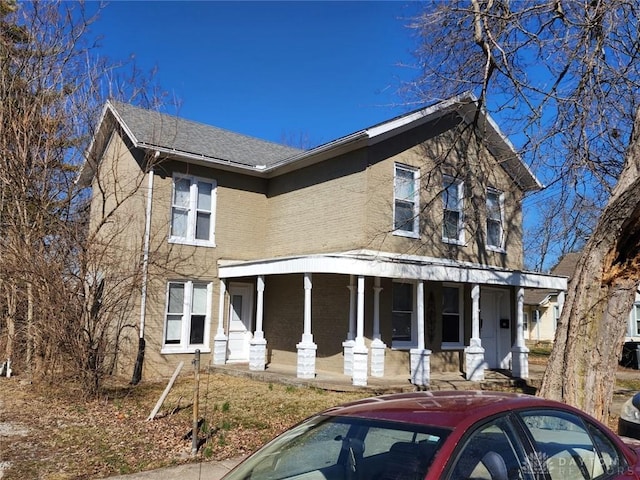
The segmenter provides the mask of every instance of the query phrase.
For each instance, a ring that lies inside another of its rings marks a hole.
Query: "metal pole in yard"
[[[195,351],[195,357],[193,361],[195,372],[194,398],[193,401],[193,416],[192,439],[192,456],[196,456],[198,449],[198,440],[199,406],[199,385],[200,377],[199,373],[200,369],[200,351],[199,349]]]

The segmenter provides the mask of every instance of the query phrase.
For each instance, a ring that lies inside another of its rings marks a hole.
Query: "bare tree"
[[[640,82],[639,5],[623,0],[510,2],[505,0],[460,0],[447,2],[432,1],[422,4],[423,12],[411,21],[419,42],[416,55],[421,74],[406,90],[417,102],[432,101],[433,92],[445,97],[470,90],[476,93],[483,108],[496,116],[516,143],[525,158],[546,184],[552,185],[562,203],[540,220],[541,228],[549,228],[560,217],[568,229],[556,237],[548,235],[539,242],[540,256],[579,246],[584,236],[591,235],[560,321],[553,353],[540,394],[563,399],[601,418],[605,417],[626,320],[640,276],[635,269],[638,259],[638,199],[637,192],[638,159],[634,123]],[[588,206],[587,214],[602,211],[594,231],[578,206]],[[562,246],[552,243],[569,238],[575,239]],[[612,380],[595,382],[595,378]]]
[[[145,170],[116,201],[109,200],[93,221],[89,221],[89,194],[76,180],[106,97],[133,99],[147,107],[159,101],[158,91],[134,66],[115,63],[93,54],[95,44],[87,29],[95,18],[86,12],[83,3],[51,2],[18,3],[0,0],[0,174],[0,344],[4,345],[4,357],[32,378],[71,378],[78,381],[87,394],[97,393],[104,378],[114,370],[122,344],[123,332],[138,326],[130,320],[134,295],[141,287],[140,239],[127,239],[136,246],[127,259],[119,247],[119,232],[110,221],[117,215],[122,217],[121,206],[139,190]],[[146,161],[145,169],[153,165]]]

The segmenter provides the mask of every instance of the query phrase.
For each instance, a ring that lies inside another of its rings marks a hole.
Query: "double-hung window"
[[[394,174],[394,223],[393,228],[394,234],[412,237],[419,237],[419,177],[417,169],[402,165],[396,163]]]
[[[215,181],[186,176],[176,175],[173,179],[171,222],[170,241],[177,243],[184,243],[207,246],[215,245],[214,226],[216,184]]]
[[[442,348],[460,348],[463,344],[463,308],[461,288],[457,286],[444,286],[442,290]]]
[[[188,281],[168,282],[163,348],[162,353],[181,352],[190,352],[199,349],[203,351],[209,349],[209,333],[211,302],[211,284]]]
[[[487,191],[486,202],[486,222],[487,244],[488,249],[502,251],[504,247],[503,223],[503,206],[504,202],[502,193],[496,190],[490,189]]]
[[[442,197],[443,199],[443,232],[442,237],[443,241],[448,243],[463,244],[464,240],[463,203],[463,182],[450,176],[444,176]]]
[[[407,348],[415,346],[417,339],[416,337],[414,307],[414,296],[415,285],[411,283],[393,282],[392,305],[392,348]]]

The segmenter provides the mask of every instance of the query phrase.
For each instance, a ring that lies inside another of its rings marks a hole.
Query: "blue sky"
[[[146,70],[157,67],[157,82],[181,103],[178,116],[276,142],[287,142],[296,146],[303,140],[314,146],[388,119],[414,108],[397,94],[401,82],[413,78],[417,72],[407,66],[413,63],[414,38],[406,25],[417,8],[415,3],[400,1],[381,2],[303,1],[214,2],[200,1],[114,1],[107,5],[93,29],[94,33],[102,35],[101,54],[120,61],[134,55],[139,66]]]

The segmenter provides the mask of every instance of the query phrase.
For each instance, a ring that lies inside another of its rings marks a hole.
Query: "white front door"
[[[251,327],[252,329],[253,305],[253,290],[251,284],[241,283],[231,283],[229,289],[230,305],[229,314],[228,343],[228,362],[249,362],[249,356],[250,342],[252,338]]]
[[[503,290],[482,288],[480,296],[480,310],[481,332],[480,330],[481,344],[485,351],[484,355],[485,359],[486,368],[495,369],[510,369],[511,357],[511,327],[512,323],[511,318],[510,300],[509,291]]]

